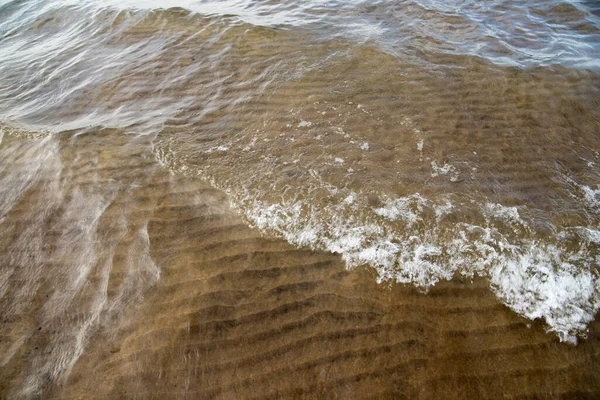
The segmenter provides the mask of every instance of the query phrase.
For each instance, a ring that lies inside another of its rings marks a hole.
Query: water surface
[[[496,297],[521,316],[541,321],[562,340],[574,342],[585,333],[600,306],[599,246],[600,198],[600,10],[594,2],[576,1],[274,1],[64,1],[3,1],[0,6],[0,118],[2,137],[0,219],[5,267],[0,276],[3,309],[11,316],[30,302],[44,285],[64,288],[43,304],[48,315],[65,313],[70,306],[86,309],[83,320],[72,324],[76,345],[67,339],[56,359],[60,371],[71,368],[83,351],[83,344],[99,318],[117,318],[160,278],[160,269],[151,258],[145,212],[128,205],[128,197],[166,171],[206,182],[228,194],[220,209],[233,205],[247,223],[269,237],[283,238],[293,245],[340,254],[348,267],[371,266],[379,282],[402,282],[426,290],[450,278],[485,278]],[[105,280],[93,302],[85,306],[77,300],[89,287],[94,270]],[[109,272],[119,261],[126,272],[115,297],[110,290]],[[9,344],[7,360],[20,344]]]

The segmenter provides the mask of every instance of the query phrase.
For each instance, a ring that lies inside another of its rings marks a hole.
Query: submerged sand
[[[348,270],[338,255],[295,248],[283,241],[263,237],[229,207],[227,196],[201,180],[170,173],[157,164],[144,138],[134,141],[110,130],[92,135],[48,137],[6,135],[2,147],[5,162],[12,162],[11,174],[3,174],[3,198],[11,198],[10,188],[21,187],[21,197],[8,209],[2,209],[1,261],[3,265],[0,334],[0,398],[198,398],[202,399],[303,398],[377,399],[420,398],[600,398],[600,322],[592,322],[587,339],[574,346],[559,342],[557,335],[546,333],[542,323],[531,323],[500,303],[485,280],[440,282],[426,294],[408,285],[377,285],[375,272],[366,266]],[[37,170],[33,161],[45,155]]]

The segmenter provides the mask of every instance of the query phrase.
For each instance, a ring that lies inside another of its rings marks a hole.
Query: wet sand
[[[12,176],[4,176],[4,198],[10,198],[10,187],[21,185],[27,192],[10,210],[1,210],[6,231],[0,244],[3,269],[0,335],[0,398],[69,398],[330,399],[549,398],[600,398],[600,321],[591,323],[588,338],[575,346],[562,343],[540,323],[531,323],[500,303],[485,280],[442,282],[425,294],[408,285],[377,285],[375,272],[366,266],[348,270],[338,255],[293,248],[283,240],[264,238],[229,207],[226,195],[198,179],[172,174],[158,165],[144,138],[134,141],[118,133],[108,131],[73,138],[66,134],[42,143],[44,139],[25,137],[4,138],[3,146],[15,157]],[[27,156],[33,157],[35,148],[54,151],[37,171]],[[74,280],[68,271],[87,264],[87,275]],[[84,210],[101,210],[81,223]]]

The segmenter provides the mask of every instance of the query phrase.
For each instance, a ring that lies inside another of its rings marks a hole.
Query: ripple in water
[[[510,308],[531,319],[541,318],[564,340],[575,341],[599,310],[599,170],[599,17],[594,5],[584,2],[539,1],[469,2],[413,1],[370,2],[298,1],[179,1],[124,1],[3,2],[0,8],[0,120],[6,125],[20,125],[31,131],[48,131],[60,137],[67,130],[89,132],[88,127],[121,129],[131,140],[143,134],[154,138],[143,142],[166,168],[206,179],[227,192],[251,225],[298,245],[340,253],[350,267],[367,264],[378,270],[380,280],[415,284],[424,289],[451,277],[486,276],[494,293]],[[1,205],[6,214],[25,189],[17,185],[6,192]],[[6,160],[1,164],[6,178],[14,167]],[[39,175],[41,164],[32,165],[28,174]]]

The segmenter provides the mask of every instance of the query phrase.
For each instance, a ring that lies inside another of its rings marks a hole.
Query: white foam
[[[599,230],[591,229],[586,227],[582,227],[582,231],[583,230],[588,241],[596,244],[600,244],[600,232]]]
[[[423,207],[427,202],[417,193],[410,196],[400,198],[386,201],[384,206],[374,210],[376,214],[385,218],[393,221],[401,219],[408,223],[410,225],[414,224],[419,219],[419,215],[423,208]]]
[[[305,121],[303,120],[296,126],[301,127],[310,127],[314,124],[313,123],[309,121]]]
[[[338,204],[331,205],[337,212],[318,209],[300,201],[271,205],[255,200],[251,201],[252,207],[246,209],[249,220],[260,229],[281,236],[293,244],[340,253],[349,267],[367,264],[377,269],[379,282],[390,281],[412,284],[425,289],[442,280],[449,280],[457,274],[466,277],[477,275],[489,277],[493,292],[509,307],[527,318],[545,320],[548,330],[557,333],[562,341],[575,343],[578,335],[583,335],[588,324],[600,307],[600,279],[591,272],[595,260],[591,253],[569,254],[568,248],[561,248],[561,240],[554,244],[542,244],[526,238],[515,244],[497,228],[460,223],[455,225],[452,231],[440,231],[439,220],[453,210],[453,204],[448,200],[442,203],[435,203],[416,193],[402,198],[385,200],[383,206],[371,210],[374,215],[392,223],[403,222],[408,229],[402,230],[393,229],[386,223],[345,211],[348,207],[365,210],[366,201],[353,191]],[[481,204],[482,214],[490,218],[526,225],[516,208],[493,203]],[[411,226],[428,224],[423,217],[428,208],[436,214],[436,223],[422,231],[415,231]],[[586,228],[580,230],[582,235],[595,243],[600,241],[600,232]],[[567,260],[579,261],[577,266]]]
[[[600,308],[600,277],[598,273],[600,232],[595,226],[556,227],[539,234],[529,221],[533,210],[491,202],[483,198],[468,198],[450,194],[432,199],[419,193],[395,198],[376,192],[382,205],[372,206],[374,192],[367,194],[334,185],[326,181],[317,169],[308,169],[305,186],[300,186],[292,198],[283,198],[277,203],[266,201],[264,191],[251,185],[241,186],[239,180],[224,181],[212,179],[212,183],[229,193],[235,206],[243,211],[248,221],[263,232],[282,238],[293,244],[340,254],[349,268],[368,264],[377,270],[379,282],[389,281],[408,283],[425,290],[438,282],[458,276],[468,278],[479,276],[487,278],[494,293],[507,306],[524,317],[544,320],[548,330],[556,333],[562,341],[573,343],[585,334],[586,328]],[[445,217],[465,209],[472,213],[471,223],[457,222]],[[432,163],[444,176],[453,173],[449,163],[441,167]],[[590,189],[594,200],[597,191]]]
[[[600,186],[595,189],[594,189],[588,186],[582,185],[578,186],[580,187],[584,194],[584,199],[588,204],[591,208],[599,208],[600,206]]]
[[[432,170],[431,177],[436,177],[450,174],[450,181],[454,182],[458,181],[459,175],[459,171],[453,165],[446,163],[439,167],[436,161],[432,161],[431,166]]]
[[[576,333],[585,331],[587,324],[593,320],[598,308],[600,285],[600,279],[594,277],[591,272],[561,261],[561,251],[553,245],[542,246],[532,243],[525,251],[510,258],[506,258],[491,269],[489,273],[494,291],[511,309],[531,319],[543,318],[551,330],[557,333],[562,341],[576,343]]]
[[[448,200],[443,204],[435,205],[433,206],[435,213],[437,222],[444,216],[447,215],[452,211],[454,207],[452,203]]]
[[[422,138],[417,144],[417,150],[422,153],[423,151],[424,145],[424,141]]]
[[[351,193],[351,194],[347,196],[344,200],[344,204],[349,205],[354,204],[356,200],[356,195],[355,193]]]
[[[212,154],[210,153],[221,152],[226,152],[230,149],[229,148],[228,146],[220,145],[219,146],[215,146],[205,151],[205,153]]]
[[[500,204],[490,203],[486,203],[484,207],[484,213],[489,216],[507,221],[514,222],[522,222],[517,207],[507,207]]]

